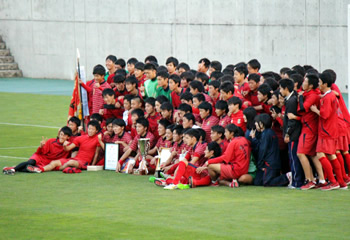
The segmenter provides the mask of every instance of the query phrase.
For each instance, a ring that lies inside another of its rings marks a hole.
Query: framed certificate
[[[105,146],[105,160],[104,169],[107,170],[116,170],[117,163],[119,159],[119,144],[110,143],[106,143]]]
[[[159,158],[156,168],[157,171],[160,170],[160,165],[161,165],[167,161],[171,155],[171,148],[160,148],[159,154]]]

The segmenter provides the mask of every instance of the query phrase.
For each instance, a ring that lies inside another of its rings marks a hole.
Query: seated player
[[[215,107],[215,111],[217,116],[219,119],[219,125],[225,128],[227,125],[231,123],[231,118],[228,114],[228,105],[226,101],[222,100],[218,100],[216,103]]]
[[[115,100],[115,93],[113,89],[107,88],[108,89],[104,89],[102,93],[104,102],[103,109],[100,109],[99,114],[102,115],[104,120],[106,120],[110,118],[122,118],[124,110],[121,108],[121,104]]]
[[[212,185],[216,186],[220,184],[234,188],[239,186],[238,185],[237,179],[248,172],[250,156],[250,147],[249,143],[247,139],[243,137],[244,133],[241,128],[233,124],[226,127],[232,126],[234,134],[234,138],[230,142],[224,154],[216,158],[208,160],[203,166],[208,166],[208,170],[212,181]]]
[[[37,150],[29,159],[28,161],[21,163],[14,167],[4,167],[2,173],[12,175],[16,172],[35,172],[40,171],[40,167],[42,167],[48,164],[52,161],[62,158],[66,158],[70,155],[70,151],[65,151],[63,146],[64,142],[68,141],[72,134],[72,130],[69,127],[65,126],[60,129],[60,130],[57,138],[47,139],[43,137]]]
[[[250,140],[252,144],[252,149],[258,153],[256,161],[257,163],[257,171],[256,176],[254,181],[254,185],[261,186],[286,186],[291,183],[292,178],[290,172],[286,174],[281,174],[281,162],[279,152],[278,138],[274,132],[271,128],[272,124],[271,118],[268,114],[262,113],[264,114],[259,115],[255,124],[257,129],[250,132]],[[260,131],[259,138],[255,137],[255,132]]]
[[[63,143],[64,150],[69,151],[75,148],[75,147],[79,147],[79,150],[77,156],[73,158],[64,158],[57,160],[53,161],[49,164],[43,167],[36,169],[36,172],[40,173],[41,172],[45,172],[55,170],[63,170],[69,167],[73,168],[73,171],[86,170],[88,165],[96,159],[98,155],[97,147],[100,147],[98,137],[99,135],[102,139],[102,135],[98,133],[100,129],[100,124],[96,121],[93,120],[88,123],[88,134],[78,137],[71,144],[67,141]]]
[[[206,132],[206,136],[205,141],[207,142],[212,142],[210,134],[211,132],[211,127],[216,125],[219,123],[219,119],[217,117],[213,116],[212,115],[212,106],[211,104],[207,102],[202,102],[198,107],[200,112],[200,116],[202,120],[202,123],[201,128]]]
[[[211,140],[214,142],[218,143],[222,151],[220,152],[224,153],[226,151],[228,144],[229,144],[225,138],[225,128],[219,125],[215,125],[211,127]]]
[[[181,103],[178,108],[176,112],[174,113],[174,117],[176,121],[177,124],[182,124],[183,120],[183,116],[187,113],[192,113],[192,107],[190,105],[183,103]]]
[[[229,115],[231,119],[231,123],[232,123],[239,127],[245,132],[246,130],[246,125],[244,121],[243,112],[241,109],[242,105],[242,101],[237,97],[233,96],[233,97],[229,99],[228,104],[228,110],[229,108],[228,117]]]
[[[123,119],[127,127],[128,122],[129,114],[131,110],[131,101],[133,97],[132,95],[126,95],[123,100],[123,104],[124,110],[123,115]]]
[[[115,144],[119,144],[119,155],[118,160],[122,155],[128,148],[131,143],[132,139],[131,135],[125,130],[125,122],[121,119],[115,119],[113,122],[113,129],[115,136],[114,141]]]
[[[131,127],[130,125],[131,131],[131,135],[133,139],[137,134],[136,125],[136,123],[137,119],[145,117],[144,116],[144,112],[140,109],[136,109],[132,111],[130,115],[131,115]]]
[[[150,140],[150,148],[153,148],[155,144],[155,139],[153,134],[148,131],[149,125],[148,120],[142,117],[136,120],[136,128],[137,134],[135,138],[134,137],[132,141],[129,148],[127,149],[121,157],[119,161],[119,165],[117,167],[116,172],[120,172],[120,166],[122,166],[124,162],[134,151],[135,154],[138,150],[138,140],[141,138],[149,138]],[[135,157],[135,164],[131,167],[128,170],[130,174],[132,173],[133,169],[133,167],[138,167],[140,162],[140,153],[137,153]]]
[[[103,166],[104,164],[105,148],[105,144],[108,143],[113,143],[117,140],[115,140],[116,136],[113,130],[113,121],[115,120],[114,118],[110,118],[106,120],[106,130],[103,135],[102,138],[99,138],[100,147],[97,147],[97,151],[99,152],[98,157],[95,159],[94,160],[91,165],[96,165]]]

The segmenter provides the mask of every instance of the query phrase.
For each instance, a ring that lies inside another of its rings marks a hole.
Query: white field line
[[[0,150],[4,150],[19,149],[27,149],[32,148],[36,148],[39,146],[26,146],[22,147],[12,147],[0,148]]]
[[[28,161],[28,158],[22,157],[18,157],[8,156],[0,155],[0,158],[7,158],[20,159],[27,159]]]
[[[10,123],[0,122],[0,125],[4,125],[19,126],[35,127],[44,128],[49,128],[56,129],[60,129],[60,127],[50,126],[39,125],[23,124]]]

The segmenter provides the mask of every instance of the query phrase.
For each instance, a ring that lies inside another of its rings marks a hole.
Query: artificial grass
[[[350,232],[347,222],[349,211],[349,191],[338,190],[329,192],[317,190],[303,191],[284,188],[269,188],[246,186],[235,189],[224,187],[205,187],[186,190],[166,191],[148,182],[148,176],[135,176],[115,173],[112,171],[84,172],[80,174],[65,174],[58,172],[35,174],[18,173],[13,176],[0,175],[0,239],[174,239],[348,239]],[[0,93],[0,101],[12,104],[3,104],[0,110],[3,122],[63,127],[66,121],[70,97],[26,94]],[[0,156],[29,157],[36,149],[42,136],[55,137],[58,129],[21,126],[0,125]],[[0,157],[0,167],[15,165],[23,160]],[[3,149],[14,147],[27,147],[19,149]]]

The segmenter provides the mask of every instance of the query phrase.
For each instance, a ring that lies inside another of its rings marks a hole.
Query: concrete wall
[[[285,66],[291,67],[296,64],[310,64],[319,69],[333,68],[338,74],[338,83],[343,91],[346,91],[347,73],[347,6],[350,0],[0,0],[0,32],[26,77],[72,79],[74,69],[76,48],[80,48],[82,64],[90,71],[95,64],[102,63],[108,54],[113,54],[120,58],[137,57],[140,61],[150,54],[157,56],[160,63],[164,63],[166,58],[172,55],[196,68],[198,60],[202,57],[207,57],[212,60],[220,60],[224,65],[257,58],[262,64],[262,71],[272,70],[276,71]]]

